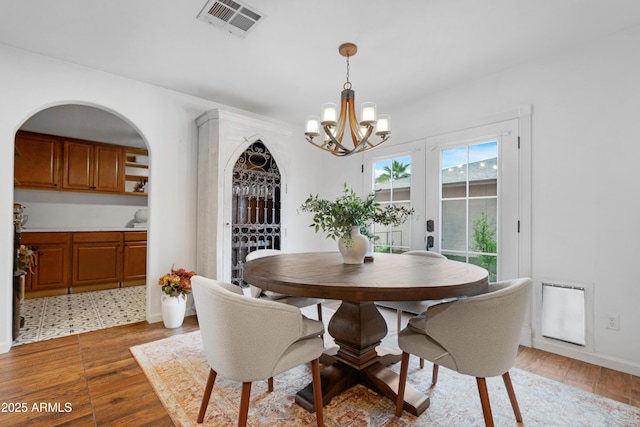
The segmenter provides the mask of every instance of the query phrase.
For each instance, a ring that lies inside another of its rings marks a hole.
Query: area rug
[[[431,364],[425,363],[425,369],[419,369],[417,358],[412,357],[407,381],[430,396],[431,405],[421,416],[416,417],[405,412],[401,419],[394,416],[394,403],[361,385],[353,387],[331,401],[324,409],[325,425],[329,427],[394,426],[480,426],[484,425],[475,379],[441,367],[437,386],[431,386]],[[640,409],[611,400],[513,367],[511,375],[525,426],[640,426]],[[196,420],[209,371],[203,352],[200,332],[196,331],[133,347],[131,351],[153,386],[175,424],[179,426],[196,426]],[[267,392],[267,382],[255,382],[252,387],[248,419],[249,426],[315,426],[315,414],[308,413],[294,402],[295,393],[311,381],[310,366],[301,366],[274,377],[274,393]],[[218,376],[202,426],[237,426],[241,384]],[[501,377],[487,379],[495,425],[500,426],[517,426]],[[392,369],[399,370],[399,363]]]

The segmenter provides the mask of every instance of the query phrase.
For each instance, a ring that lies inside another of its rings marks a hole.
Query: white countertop
[[[27,227],[22,229],[21,233],[36,232],[88,232],[111,231],[147,231],[147,228],[137,227],[70,227],[37,227],[31,228]]]

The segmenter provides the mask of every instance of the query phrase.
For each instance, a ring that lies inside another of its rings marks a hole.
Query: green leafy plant
[[[397,226],[404,223],[415,211],[402,206],[389,205],[383,208],[375,201],[375,193],[373,192],[362,198],[358,195],[344,183],[344,194],[333,201],[322,199],[317,195],[310,195],[300,207],[303,212],[310,212],[314,214],[311,226],[317,232],[322,231],[327,238],[338,239],[343,238],[346,246],[350,247],[352,243],[351,230],[352,226],[359,226],[361,233],[371,240],[375,238],[369,228],[372,223]]]
[[[485,254],[489,253],[491,254],[496,253],[497,247],[495,238],[496,228],[496,221],[486,212],[482,212],[481,216],[476,219],[473,224],[473,242],[471,250]],[[480,266],[481,266],[490,272],[495,272],[497,258],[492,255],[478,255]]]

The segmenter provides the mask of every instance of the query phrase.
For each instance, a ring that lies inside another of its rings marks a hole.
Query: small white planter
[[[369,241],[366,236],[361,234],[359,226],[352,226],[351,232],[352,244],[348,248],[343,238],[340,238],[338,242],[339,250],[342,255],[345,264],[362,264],[369,247]]]
[[[186,309],[186,295],[181,295],[173,297],[163,293],[161,301],[162,303],[162,315],[164,326],[167,328],[176,328],[181,326],[184,320]]]

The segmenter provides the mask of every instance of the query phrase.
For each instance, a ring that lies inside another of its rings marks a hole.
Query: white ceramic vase
[[[348,248],[343,238],[339,238],[338,244],[339,250],[342,255],[345,264],[362,264],[369,247],[369,242],[366,236],[361,234],[359,226],[352,226],[351,233],[352,243]]]
[[[173,297],[163,293],[161,301],[162,305],[162,317],[165,328],[176,328],[181,326],[185,317],[186,307],[186,301],[187,299],[186,295],[180,295]]]

